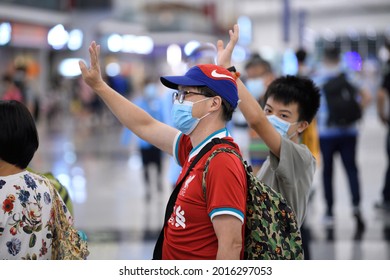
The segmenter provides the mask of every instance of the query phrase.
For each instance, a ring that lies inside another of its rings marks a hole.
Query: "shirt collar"
[[[189,155],[188,160],[189,161],[200,152],[202,148],[206,145],[214,138],[220,138],[231,137],[231,136],[227,128],[223,128],[214,132],[204,139],[202,142],[192,149]]]

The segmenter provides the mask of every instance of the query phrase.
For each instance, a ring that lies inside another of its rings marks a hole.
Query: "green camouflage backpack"
[[[242,159],[241,155],[234,150],[229,148],[219,148],[212,152],[206,162],[203,173],[202,186],[204,195],[206,198],[206,177],[208,170],[210,161],[218,154],[222,152],[227,152],[236,155],[242,162],[245,168],[247,176],[247,184],[248,188],[247,195],[246,218],[245,225],[244,259],[249,260],[292,260],[303,259],[303,251],[301,235],[294,212],[282,195],[271,188],[262,182],[253,174],[250,166]],[[225,143],[224,139],[220,140]]]

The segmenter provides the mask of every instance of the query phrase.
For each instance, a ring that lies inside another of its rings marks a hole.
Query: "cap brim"
[[[195,80],[185,76],[163,76],[165,77],[160,77],[160,82],[161,80],[162,84],[169,88],[174,89],[178,89],[178,86],[206,86],[206,84],[200,81]]]

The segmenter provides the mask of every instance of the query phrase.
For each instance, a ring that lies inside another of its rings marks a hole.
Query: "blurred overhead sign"
[[[29,24],[17,23],[12,23],[12,27],[11,44],[15,46],[24,47],[40,48],[48,46],[47,42],[47,38],[48,28],[43,26],[37,26]]]

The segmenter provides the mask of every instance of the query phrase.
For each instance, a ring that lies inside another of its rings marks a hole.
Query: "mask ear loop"
[[[292,137],[293,138],[298,132],[298,129],[290,135],[287,135],[287,136],[290,141]],[[299,123],[299,121],[297,121],[295,122],[290,124],[290,126],[295,125]]]
[[[210,112],[209,112],[203,116],[197,120],[199,120],[199,121],[205,118],[206,117],[212,113]]]
[[[292,137],[293,138],[297,133],[297,131],[293,132],[289,137],[288,135],[288,138],[290,141]]]
[[[213,112],[209,112],[207,113],[203,116],[197,119],[199,120],[199,121],[211,114]],[[213,97],[207,97],[203,99],[195,102],[192,104],[195,104],[209,99]]]

